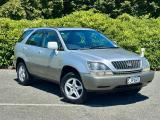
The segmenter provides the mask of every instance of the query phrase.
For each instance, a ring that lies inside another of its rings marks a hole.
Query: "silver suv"
[[[116,91],[123,91],[123,93],[127,93],[128,95],[132,95],[138,93],[141,89],[143,87],[153,80],[154,72],[150,70],[150,65],[146,58],[140,56],[134,53],[125,50],[119,47],[113,42],[103,35],[95,30],[86,28],[32,28],[30,29],[26,29],[21,37],[15,47],[16,64],[16,68],[18,79],[20,84],[25,85],[29,84],[33,77],[37,77],[48,80],[52,81],[59,84],[61,92],[65,99],[73,103],[82,103],[86,98],[88,92],[93,91],[99,92]]]

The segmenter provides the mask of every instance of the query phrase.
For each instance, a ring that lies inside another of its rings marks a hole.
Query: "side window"
[[[27,30],[26,32],[25,30],[19,39],[18,42],[20,42],[26,38],[33,30]]]
[[[56,32],[52,30],[49,30],[45,32],[44,43],[43,42],[43,47],[47,48],[48,44],[48,42],[57,42],[59,47],[59,49],[61,49],[62,51],[62,46],[58,36]]]
[[[31,36],[27,41],[26,44],[32,45],[40,47],[42,46],[44,33],[39,31],[40,32],[36,32],[32,35]]]

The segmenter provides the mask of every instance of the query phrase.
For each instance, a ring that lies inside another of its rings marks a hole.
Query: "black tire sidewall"
[[[24,86],[29,85],[30,81],[30,76],[26,67],[24,63],[22,62],[20,62],[17,67],[17,75],[19,84],[24,85]],[[22,82],[19,78],[19,69],[22,65],[23,66],[25,70],[25,80]]]
[[[69,102],[77,104],[81,104],[84,103],[87,97],[87,93],[84,87],[82,80],[81,81],[80,76],[75,74],[76,73],[71,72],[69,73],[68,73],[61,79],[60,86],[61,92],[63,96],[65,99],[66,100]],[[68,98],[66,94],[64,89],[66,88],[64,87],[66,82],[67,82],[68,78],[69,80],[70,78],[74,78],[78,79],[81,83],[83,88],[83,92],[80,98],[75,100],[76,99],[72,99]]]

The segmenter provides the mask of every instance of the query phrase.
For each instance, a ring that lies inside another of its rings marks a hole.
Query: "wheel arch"
[[[16,71],[17,69],[18,65],[21,61],[22,62],[25,64],[25,62],[23,58],[19,57],[16,59]]]
[[[61,71],[60,80],[61,82],[62,77],[68,73],[71,72],[76,73],[80,78],[81,80],[81,76],[79,71],[74,67],[67,65],[65,67],[64,65]]]

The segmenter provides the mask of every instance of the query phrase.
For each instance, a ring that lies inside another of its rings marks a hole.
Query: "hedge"
[[[124,14],[120,16],[116,19],[111,18],[108,16],[104,14],[98,13],[94,13],[93,9],[88,11],[83,11],[75,12],[62,18],[44,20],[46,19],[40,19],[31,21],[29,20],[23,20],[17,21],[4,18],[0,18],[0,68],[6,68],[11,65],[12,65],[12,61],[14,58],[14,46],[20,36],[21,35],[24,28],[39,27],[83,27],[92,28],[97,30],[105,34],[111,39],[117,42],[119,46],[120,46],[128,50],[135,52],[139,54],[140,52],[140,48],[146,48],[146,52],[145,55],[149,60],[152,69],[159,69],[160,67],[160,18],[154,19],[150,19],[149,20],[147,16],[141,17],[133,17],[127,14]]]

